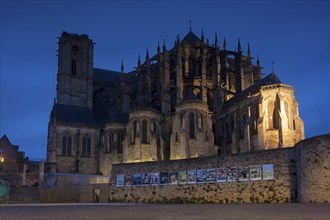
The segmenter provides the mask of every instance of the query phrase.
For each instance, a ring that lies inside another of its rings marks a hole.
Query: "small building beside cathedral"
[[[200,38],[190,30],[181,41],[178,37],[173,48],[167,48],[165,44],[157,47],[157,54],[150,56],[147,50],[143,63],[138,56],[137,68],[133,71],[125,73],[123,65],[120,72],[93,67],[93,57],[94,43],[88,36],[63,32],[58,43],[57,97],[52,109],[48,126],[47,167],[48,172],[110,175],[112,164],[185,159],[266,150],[270,149],[291,147],[304,138],[304,124],[299,115],[298,105],[292,85],[283,84],[274,71],[262,78],[260,62],[258,57],[254,63],[249,45],[244,56],[239,39],[236,51],[227,49],[226,40],[220,48],[216,34],[213,44],[204,40],[203,32]]]

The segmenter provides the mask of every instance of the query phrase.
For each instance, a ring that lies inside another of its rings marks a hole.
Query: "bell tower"
[[[86,35],[70,34],[64,31],[58,41],[58,62],[57,85],[57,103],[60,104],[80,106],[92,109],[93,98],[93,41]]]

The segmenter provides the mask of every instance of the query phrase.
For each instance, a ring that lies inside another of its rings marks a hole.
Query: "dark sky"
[[[1,1],[1,65],[0,136],[6,133],[12,143],[17,145],[31,158],[46,158],[47,130],[50,112],[56,94],[57,50],[57,39],[63,31],[89,35],[96,43],[94,51],[94,66],[119,71],[122,58],[125,65],[125,71],[130,71],[136,66],[138,53],[144,58],[147,47],[151,55],[155,54],[158,41],[165,40],[168,48],[172,47],[177,35],[182,39],[189,31],[189,20],[192,19],[192,29],[199,37],[203,27],[205,36],[213,44],[215,31],[221,40],[226,37],[228,49],[235,50],[239,36],[245,55],[249,41],[253,57],[259,55],[264,74],[269,74],[272,70],[272,61],[274,61],[275,72],[284,83],[295,86],[295,95],[299,103],[300,115],[305,123],[305,138],[329,132],[329,31],[329,1],[219,1],[140,1],[63,1]]]

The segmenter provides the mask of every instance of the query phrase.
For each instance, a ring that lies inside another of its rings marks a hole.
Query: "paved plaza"
[[[239,220],[243,219],[260,220],[272,219],[277,220],[289,220],[293,219],[304,220],[330,220],[330,204],[133,204],[117,203],[95,204],[39,204],[4,204],[0,205],[0,220],[17,220],[21,219],[27,220],[31,219],[40,220],[53,220],[66,219],[70,220],[83,219],[93,219],[97,220],[108,219],[123,220],[121,219],[144,220],[195,220],[219,219],[224,220]]]

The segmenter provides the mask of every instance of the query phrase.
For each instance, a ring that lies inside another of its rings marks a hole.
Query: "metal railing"
[[[3,198],[7,196],[8,194],[9,196],[10,190],[10,183],[6,181],[2,180],[0,180],[0,198]]]

